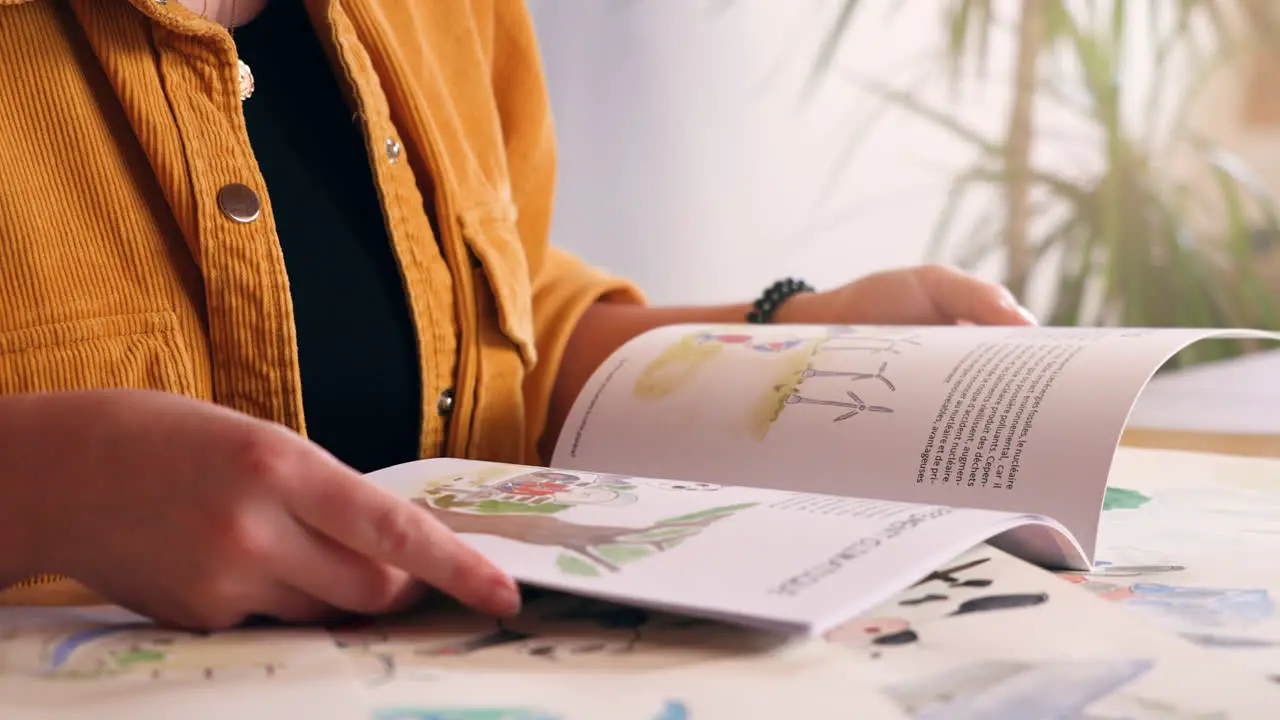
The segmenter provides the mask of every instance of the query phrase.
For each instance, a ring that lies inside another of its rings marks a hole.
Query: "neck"
[[[268,0],[179,0],[183,5],[192,12],[200,14],[211,21],[227,27],[246,25],[261,13]]]

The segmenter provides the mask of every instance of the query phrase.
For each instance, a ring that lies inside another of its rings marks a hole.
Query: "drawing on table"
[[[654,718],[653,720],[691,720],[691,714],[686,703],[682,701],[667,701],[664,706]]]
[[[910,587],[915,588],[934,583],[940,583],[948,589],[983,588],[990,587],[994,581],[988,578],[977,578],[959,579],[959,574],[989,562],[990,558],[977,558],[955,566],[934,571]],[[946,601],[950,596],[940,592],[930,591],[918,596],[902,598],[897,604],[903,607],[909,607]],[[1000,602],[1014,603],[1010,600],[999,601],[988,598],[981,604],[988,609],[996,609],[992,605]],[[1031,600],[1024,600],[1025,604],[1038,604],[1038,602]],[[972,609],[966,609],[962,614],[975,611]]]
[[[0,644],[12,647],[11,652],[0,646],[0,674],[9,673],[54,680],[87,681],[129,677],[147,678],[153,680],[218,680],[242,677],[272,677],[284,669],[284,660],[271,658],[251,633],[207,634],[166,630],[147,624],[86,624],[71,629],[64,627],[36,628],[8,633]],[[25,648],[32,648],[34,653],[22,652]]]
[[[1048,602],[1049,596],[1045,593],[1013,593],[984,595],[963,600],[956,609],[946,615],[950,617],[970,614],[1030,607]],[[988,563],[991,558],[981,557],[932,572],[910,587],[917,588],[935,583],[939,583],[949,589],[988,588],[994,583],[991,578],[973,578],[961,579],[961,574]],[[900,600],[899,606],[908,607],[949,600],[949,596],[940,592],[926,592],[926,594]]]
[[[958,565],[933,571],[912,585],[913,588],[935,583],[941,583],[950,588],[983,588],[988,587],[994,582],[988,578],[971,578],[962,580],[958,577],[962,573],[983,565],[990,561],[989,556],[967,561]]]
[[[1219,647],[1272,646],[1273,642],[1245,637],[1235,634],[1273,619],[1276,613],[1275,603],[1267,590],[1259,588],[1246,589],[1185,586],[1143,582],[1123,584],[1108,582],[1087,574],[1061,573],[1060,577],[1101,597],[1137,609],[1197,644]]]
[[[889,329],[831,326],[809,336],[769,329],[729,328],[694,332],[678,339],[643,370],[633,386],[632,395],[641,400],[657,400],[672,397],[691,383],[703,368],[723,362],[745,362],[764,369],[768,379],[762,384],[758,401],[745,408],[747,435],[758,441],[763,440],[788,406],[823,406],[843,409],[835,415],[836,423],[868,413],[892,414],[891,407],[878,399],[848,388],[851,383],[871,383],[882,392],[897,392],[897,386],[890,376],[888,360],[865,366],[850,366],[846,360],[833,365],[814,362],[814,358],[824,352],[860,351],[869,355],[902,355],[903,348],[920,346],[919,336]]]
[[[883,647],[909,645],[919,641],[919,636],[907,620],[895,617],[874,617],[856,619],[839,626],[824,634],[824,639],[850,649],[864,649],[872,647]]]
[[[568,716],[543,709],[520,707],[477,706],[448,708],[410,707],[385,708],[375,711],[372,716],[372,720],[565,720]],[[679,701],[666,701],[660,709],[653,715],[652,720],[689,720],[691,716],[686,703]]]
[[[566,716],[541,709],[518,707],[479,706],[475,707],[432,708],[428,707],[397,707],[378,709],[372,713],[372,720],[565,720]]]
[[[949,596],[937,593],[929,593],[921,596],[900,600],[898,604],[904,607],[910,607],[929,603],[945,601],[949,599]]]
[[[785,641],[774,634],[744,631],[724,624],[555,593],[528,600],[519,617],[499,620],[457,607],[437,608],[405,617],[347,622],[328,629],[335,645],[344,652],[370,686],[397,680],[434,680],[442,670],[560,670],[571,672],[611,665],[630,668],[667,668],[768,650]]]
[[[1130,510],[1139,508],[1151,501],[1151,498],[1136,490],[1114,487],[1107,487],[1104,494],[1103,511],[1122,510]]]
[[[1124,564],[1115,564],[1109,561],[1098,560],[1093,571],[1087,575],[1091,577],[1131,577],[1161,574],[1186,570],[1185,566],[1173,564],[1138,565]]]
[[[1082,716],[1088,707],[1150,671],[1154,664],[1146,659],[1127,660],[1069,660],[1034,663],[990,661],[956,667],[916,679],[884,686],[880,689],[909,716],[917,720],[978,720],[1012,720],[1024,718],[1061,718]]]
[[[430,657],[470,655],[480,650],[512,645],[530,657],[557,662],[572,656],[624,654],[632,652],[641,639],[641,631],[652,619],[652,614],[647,610],[582,598],[561,607],[541,607],[533,624],[527,624],[518,620],[498,621],[495,629],[490,633],[447,645],[426,654]],[[585,636],[557,636],[549,631],[572,629],[576,631],[585,626],[591,631]]]
[[[1135,509],[1104,513],[1099,530],[1099,550],[1108,556],[1139,560],[1140,564],[1161,563],[1187,564],[1211,562],[1232,565],[1276,555],[1275,537],[1280,533],[1280,488],[1256,484],[1246,487],[1233,486],[1231,477],[1216,477],[1200,486],[1167,487],[1143,491],[1148,500]]]
[[[959,607],[947,615],[950,617],[972,614],[1032,607],[1048,602],[1049,595],[1045,593],[1016,593],[1012,594],[989,595],[968,599],[960,603]]]

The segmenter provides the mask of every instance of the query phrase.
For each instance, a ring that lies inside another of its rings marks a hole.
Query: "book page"
[[[1077,544],[1049,519],[991,511],[968,510],[578,471],[572,472],[450,459],[428,459],[369,473],[368,480],[418,504],[521,582],[540,587],[788,633],[813,634],[839,623],[926,575],[940,563],[993,536],[1037,554],[1037,562],[1083,568],[1088,566]]]
[[[1108,468],[1134,402],[1153,373],[1180,349],[1206,337],[1275,336],[1244,331],[1090,328],[739,326],[671,326],[640,336],[613,354],[586,385],[561,432],[553,466],[951,506],[974,507],[1051,516],[1069,528],[1092,556]]]
[[[210,634],[168,630],[116,607],[90,608],[0,608],[0,718],[92,718],[104,720],[154,717],[219,720],[226,718],[304,715],[309,718],[341,720],[364,716],[366,703],[362,687],[350,670],[350,664],[325,635],[304,630],[246,629]]]

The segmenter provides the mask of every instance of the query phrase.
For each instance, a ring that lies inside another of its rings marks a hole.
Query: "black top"
[[[304,410],[310,438],[356,470],[366,472],[418,458],[421,398],[415,335],[399,270],[392,253],[361,132],[301,1],[270,2],[260,17],[233,32],[240,56],[252,69],[258,90],[243,104],[250,140],[266,182],[290,281],[299,347]]]

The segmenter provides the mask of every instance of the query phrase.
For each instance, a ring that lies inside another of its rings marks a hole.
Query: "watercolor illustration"
[[[1136,490],[1114,487],[1107,487],[1105,491],[1103,508],[1104,512],[1116,510],[1131,510],[1139,508],[1150,502],[1151,498]]]
[[[824,640],[855,650],[873,650],[872,657],[878,657],[877,650],[881,648],[912,645],[919,642],[920,636],[907,620],[896,617],[869,617],[855,619],[831,630],[823,635]]]
[[[487,535],[561,550],[555,565],[566,574],[592,578],[619,571],[623,566],[675,548],[717,522],[755,506],[755,502],[716,506],[668,518],[641,527],[580,524],[553,516],[578,505],[613,507],[631,505],[638,501],[637,488],[644,487],[676,492],[712,493],[721,487],[715,484],[631,478],[625,476],[565,472],[532,468],[513,477],[458,477],[430,482],[414,502],[457,533]]]
[[[898,602],[899,606],[908,607],[934,603],[945,603],[953,599],[947,592],[958,590],[990,588],[994,582],[992,578],[979,576],[969,577],[975,569],[983,567],[990,562],[991,557],[979,557],[933,571],[911,586],[911,590],[920,588],[923,594],[910,597],[902,597]],[[1050,597],[1045,593],[993,593],[968,598],[959,603],[955,609],[948,613],[947,617],[1031,607],[1047,603]]]
[[[457,508],[480,514],[553,514],[579,505],[610,506],[628,506],[639,500],[635,491],[641,487],[674,492],[707,492],[719,490],[722,486],[713,483],[639,478],[622,475],[575,471],[569,472],[543,468],[504,465],[484,468],[467,475],[446,477],[427,482],[423,494],[436,507],[448,509]]]
[[[1149,672],[1154,664],[1144,659],[1125,660],[1065,660],[1039,663],[990,661],[957,667],[916,679],[883,687],[882,691],[897,703],[908,716],[917,720],[1020,720],[1024,718],[1063,718],[1083,716],[1088,707]]]
[[[771,650],[785,640],[773,634],[742,630],[729,625],[675,614],[668,614],[570,595],[526,589],[523,612],[515,618],[494,619],[457,606],[432,608],[399,618],[361,618],[327,629],[337,647],[350,659],[368,685],[379,685],[394,680],[433,679],[444,670],[577,671],[608,667],[633,670],[671,669]]]
[[[398,707],[379,709],[371,715],[372,720],[566,720],[566,716],[545,710],[520,707],[471,707],[461,708]]]
[[[1186,586],[1147,582],[1118,583],[1105,580],[1093,575],[1061,573],[1060,577],[1103,598],[1136,609],[1189,640],[1203,646],[1220,647],[1269,647],[1276,643],[1248,636],[1248,630],[1274,619],[1276,613],[1276,603],[1265,588],[1227,588]]]
[[[968,554],[947,566],[937,569],[897,595],[882,608],[883,613],[856,618],[829,631],[823,636],[825,640],[866,654],[871,660],[879,659],[886,653],[913,649],[921,646],[938,623],[950,622],[954,618],[978,614],[1000,613],[1037,607],[1049,603],[1050,595],[1042,592],[996,592],[991,556]],[[923,612],[916,610],[922,606],[929,606]],[[890,607],[903,609],[896,612]]]
[[[74,681],[89,681],[122,678],[139,678],[153,680],[217,680],[246,677],[269,678],[285,669],[282,659],[272,659],[270,643],[261,643],[252,633],[206,634],[165,630],[150,625],[98,624],[69,629],[65,627],[15,630],[0,636],[0,673],[20,674],[43,679]]]
[[[677,340],[645,368],[632,389],[633,397],[643,400],[665,399],[681,392],[712,366],[728,361],[758,365],[765,376],[758,399],[750,405],[746,426],[750,437],[762,441],[785,411],[803,411],[836,423],[894,413],[890,397],[899,389],[893,378],[892,358],[921,345],[919,337],[902,328],[830,326],[808,336],[775,328],[733,327],[693,332]]]
[[[387,708],[376,711],[372,716],[372,720],[570,720],[568,715],[547,710],[518,707],[419,708],[412,707],[404,708]],[[686,720],[692,716],[685,702],[679,701],[668,701],[652,715],[652,720]]]
[[[1276,551],[1272,540],[1280,529],[1280,489],[1269,487],[1235,487],[1215,479],[1214,483],[1196,487],[1173,487],[1139,491],[1113,488],[1108,491],[1100,531],[1100,542],[1119,551],[1157,553],[1175,558],[1202,558],[1229,551],[1228,557],[1258,553],[1272,554]]]

